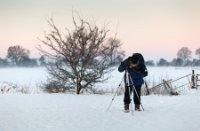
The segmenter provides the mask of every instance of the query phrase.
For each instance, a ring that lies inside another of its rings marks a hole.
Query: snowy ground
[[[143,96],[142,101],[145,111],[143,112],[134,112],[133,116],[129,113],[123,113],[123,96],[117,96],[108,112],[106,110],[113,96],[112,94],[108,95],[85,95],[55,94],[47,94],[43,93],[35,94],[23,94],[19,93],[11,94],[0,94],[0,131],[81,131],[79,130],[88,131],[122,131],[126,130],[141,131],[200,131],[200,105],[199,107],[200,100],[200,90],[190,90],[181,96]],[[6,68],[4,69],[0,69],[0,86],[7,87],[7,82],[29,87],[33,88],[37,88],[40,83],[46,80],[47,73],[46,73],[44,68],[36,68],[30,69],[14,68],[12,69]],[[184,68],[164,67],[160,68],[152,67],[149,70],[149,75],[146,79],[150,81],[159,81],[159,79],[177,78],[190,73],[193,68]],[[110,75],[110,79],[106,82],[102,84],[98,84],[97,87],[104,88],[116,88],[120,81],[123,74],[115,71]],[[195,71],[199,72],[198,67]],[[1,84],[2,82],[6,83]]]
[[[108,112],[106,110],[113,95],[82,95],[52,94],[30,94],[26,95],[22,94],[6,94],[0,95],[0,131],[81,131],[79,130],[88,131],[130,131],[128,130],[137,131],[200,131],[200,105],[199,107],[200,99],[200,92],[194,90],[186,95],[178,96],[142,96],[142,102],[146,111],[138,112],[134,112],[133,116],[129,113],[124,113],[122,110],[123,105],[122,96],[117,96],[114,101],[113,104]]]
[[[0,83],[6,82],[7,83],[17,84],[17,85],[21,86],[32,87],[30,88],[38,87],[41,83],[45,81],[47,77],[47,73],[45,68],[0,68],[0,75],[1,75],[0,79]]]

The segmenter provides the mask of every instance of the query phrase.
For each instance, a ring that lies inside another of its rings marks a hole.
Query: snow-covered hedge
[[[6,82],[1,82],[0,85],[0,94],[11,94],[18,93],[27,94],[31,94],[40,93],[41,91],[40,89],[36,88],[32,88],[25,86],[18,86],[18,85]]]

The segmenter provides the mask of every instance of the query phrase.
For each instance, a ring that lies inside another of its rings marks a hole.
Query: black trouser
[[[125,87],[125,93],[124,93],[124,104],[130,104],[131,101],[131,99],[130,99],[130,93],[132,93],[132,89],[134,91],[134,95],[133,98],[134,98],[134,103],[135,105],[140,105],[140,97],[141,97],[141,87],[142,85],[139,86],[135,86],[135,90],[133,89],[134,87],[133,86],[127,86]],[[130,93],[129,93],[129,90],[130,90]],[[136,92],[135,91],[136,90]],[[136,93],[137,92],[137,94]],[[138,94],[138,96],[137,95]],[[138,97],[139,96],[139,98]]]

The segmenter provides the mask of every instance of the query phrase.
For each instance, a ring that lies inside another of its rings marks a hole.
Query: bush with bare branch
[[[39,50],[45,55],[49,57],[49,60],[47,68],[50,75],[49,81],[56,81],[58,85],[61,85],[79,94],[82,89],[92,89],[95,83],[102,82],[108,79],[107,78],[103,78],[104,74],[112,71],[114,66],[122,60],[124,56],[124,52],[120,50],[121,43],[119,39],[113,38],[108,38],[107,35],[108,31],[105,27],[101,28],[94,24],[94,25],[80,18],[78,21],[79,23],[73,17],[73,21],[75,29],[72,31],[66,29],[64,34],[54,23],[53,19],[49,19],[48,23],[51,28],[51,31],[45,35],[43,39],[40,39],[43,44],[39,46]],[[49,48],[48,52],[42,45]]]

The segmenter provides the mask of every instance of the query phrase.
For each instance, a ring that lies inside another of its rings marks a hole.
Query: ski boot
[[[124,107],[124,112],[127,113],[129,112],[129,104],[125,104]]]
[[[135,107],[135,111],[141,111],[140,106],[141,105],[136,104]]]

